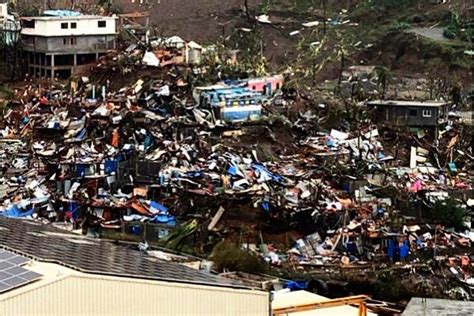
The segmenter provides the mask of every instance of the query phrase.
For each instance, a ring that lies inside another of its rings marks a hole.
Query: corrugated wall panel
[[[62,280],[48,284],[41,288],[19,294],[4,300],[0,300],[0,312],[2,316],[35,315],[61,316],[70,315],[115,315],[219,315],[260,315],[265,316],[269,315],[268,294],[264,292],[182,284],[107,277],[71,276]]]

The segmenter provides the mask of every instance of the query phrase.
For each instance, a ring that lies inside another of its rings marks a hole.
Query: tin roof
[[[393,100],[373,100],[375,101],[371,101],[367,102],[367,105],[383,105],[387,106],[408,107],[440,107],[449,103],[445,102],[433,101],[415,101]]]

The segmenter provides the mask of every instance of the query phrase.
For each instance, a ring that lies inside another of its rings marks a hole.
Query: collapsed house
[[[402,101],[373,101],[360,108],[362,118],[356,125],[340,120],[335,124],[330,123],[328,107],[340,116],[336,106],[321,104],[306,111],[290,112],[292,105],[299,106],[303,96],[283,94],[284,79],[282,75],[242,79],[205,78],[210,67],[204,63],[204,46],[174,36],[150,42],[150,46],[135,43],[124,50],[111,52],[99,59],[89,77],[72,78],[67,86],[53,80],[39,85],[31,82],[15,91],[2,119],[0,146],[1,179],[0,186],[1,216],[35,220],[92,237],[146,241],[179,250],[186,249],[205,251],[217,240],[239,236],[239,242],[274,269],[289,267],[298,271],[340,269],[369,271],[378,267],[414,262],[427,253],[433,259],[439,249],[455,249],[457,254],[469,249],[474,239],[471,228],[472,149],[467,146],[462,124],[455,119],[446,120],[448,103]],[[62,70],[67,77],[74,70],[82,54],[88,54],[93,60],[114,46],[113,17],[68,16],[54,12],[54,16],[25,19],[23,35],[29,42],[30,71],[37,76],[54,77]],[[441,203],[452,196],[462,206],[464,227],[444,227],[444,223],[426,224],[425,219],[436,203]],[[472,258],[463,256],[441,259],[451,264],[464,290],[471,282]],[[283,242],[272,242],[272,236],[283,233],[296,233]],[[85,37],[78,33],[87,23],[95,31]],[[194,86],[192,81],[198,77],[213,85]],[[421,130],[426,128],[434,132],[429,140]],[[81,50],[79,41],[88,41],[87,52]],[[127,82],[114,90],[113,84]],[[70,48],[57,47],[57,41]],[[408,129],[418,133],[404,133]]]
[[[268,103],[274,92],[279,90],[283,85],[283,76],[274,76],[272,77],[267,77],[233,81],[226,81],[211,86],[195,88],[193,92],[194,100],[203,108],[208,108],[212,110],[216,119],[220,119],[226,122],[231,122],[254,121],[260,119],[262,112],[262,106]]]

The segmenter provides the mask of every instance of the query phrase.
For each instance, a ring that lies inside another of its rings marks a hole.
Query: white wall
[[[7,5],[9,4],[6,3],[0,3],[0,17],[6,17],[8,13]]]
[[[7,294],[5,298],[0,298],[0,315],[13,316],[19,315],[24,316],[76,316],[80,315],[123,316],[137,315],[142,316],[181,316],[197,315],[202,316],[269,316],[269,296],[267,292],[196,285],[113,277],[88,275],[73,275],[30,290],[20,288]]]
[[[69,36],[92,35],[101,35],[116,34],[116,17],[89,17],[91,18],[70,17],[66,18],[36,19],[35,24],[35,28],[22,28],[21,33],[25,35],[44,36]],[[102,28],[98,28],[98,21],[106,21],[106,27]],[[61,23],[68,23],[68,29],[61,29]],[[71,27],[71,23],[77,23],[77,28],[73,29]]]

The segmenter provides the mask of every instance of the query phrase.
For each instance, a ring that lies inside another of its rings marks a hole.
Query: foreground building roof
[[[441,316],[454,315],[474,315],[474,302],[466,301],[462,301],[442,299],[428,299],[424,298],[414,297],[410,301],[402,315],[412,316],[433,315]]]
[[[0,218],[0,247],[39,261],[59,264],[68,268],[87,273],[157,280],[165,281],[229,287],[242,287],[237,284],[223,278],[173,262],[164,261],[147,255],[133,248],[107,241],[87,238],[80,235],[75,235],[35,221],[26,221],[8,218]]]

